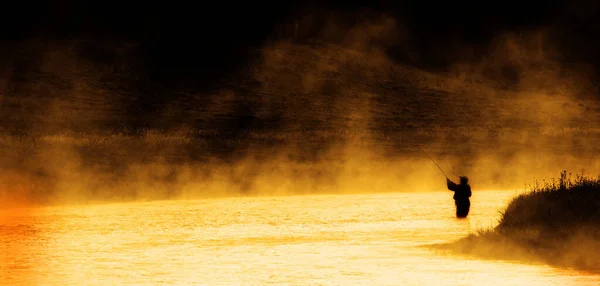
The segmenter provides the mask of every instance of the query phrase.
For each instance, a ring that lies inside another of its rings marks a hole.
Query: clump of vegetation
[[[572,178],[571,174],[563,170],[558,180],[554,179],[550,182],[543,181],[543,185],[535,184],[530,192],[519,196],[512,200],[503,214],[497,229],[499,231],[507,231],[524,228],[537,228],[543,230],[555,232],[561,230],[568,230],[573,227],[584,225],[595,226],[600,226],[600,177],[592,178],[581,175]]]
[[[536,182],[531,191],[520,195],[512,200],[504,212],[498,224],[495,228],[478,232],[451,244],[451,248],[460,252],[494,258],[542,261],[551,265],[596,271],[600,271],[600,257],[596,254],[600,253],[600,177],[593,178],[577,174],[574,179],[569,172],[562,171],[559,179],[554,179],[549,182],[544,181],[540,184]]]

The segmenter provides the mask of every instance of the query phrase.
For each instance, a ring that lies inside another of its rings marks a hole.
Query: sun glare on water
[[[541,265],[458,256],[432,249],[428,245],[455,240],[479,229],[495,226],[500,211],[515,193],[504,191],[482,191],[474,195],[472,212],[466,220],[455,219],[449,194],[440,192],[367,195],[322,195],[213,199],[190,201],[161,201],[140,203],[53,207],[2,213],[1,242],[2,263],[0,277],[6,284],[43,285],[66,285],[184,284],[207,285],[261,285],[272,284],[291,285],[509,285],[590,285],[600,282],[600,277]]]

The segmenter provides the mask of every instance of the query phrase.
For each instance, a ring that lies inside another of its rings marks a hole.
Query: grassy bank
[[[503,213],[498,225],[492,229],[478,232],[448,245],[452,249],[459,252],[494,259],[510,259],[540,262],[555,266],[573,268],[592,271],[600,271],[600,202],[600,177],[592,178],[585,176],[572,176],[563,170],[559,179],[554,179],[549,182],[543,181],[532,186],[532,191],[518,196],[511,201]]]

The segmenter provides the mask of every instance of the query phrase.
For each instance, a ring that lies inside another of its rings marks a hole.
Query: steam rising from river
[[[598,150],[599,130],[593,126],[598,119],[597,90],[589,82],[590,71],[586,67],[561,65],[549,29],[518,34],[499,34],[486,56],[458,62],[448,72],[431,72],[398,64],[385,53],[392,45],[417,58],[419,53],[411,46],[410,33],[399,20],[384,16],[368,17],[351,25],[341,21],[334,14],[313,44],[298,44],[293,38],[265,43],[258,60],[250,65],[245,78],[228,80],[218,92],[205,94],[187,93],[184,97],[163,103],[154,113],[139,115],[149,122],[162,127],[137,133],[102,131],[107,122],[126,122],[136,116],[134,92],[122,84],[134,71],[127,55],[134,45],[123,45],[114,53],[120,65],[105,66],[82,61],[75,48],[80,42],[55,42],[40,47],[30,54],[43,58],[40,65],[49,77],[19,85],[10,75],[5,75],[7,86],[20,86],[22,90],[5,88],[0,104],[3,117],[22,120],[29,133],[19,136],[5,134],[0,140],[2,147],[0,193],[4,201],[68,202],[95,199],[152,199],[253,194],[341,193],[439,190],[445,189],[443,175],[419,149],[427,150],[450,176],[468,175],[475,191],[483,189],[521,189],[535,178],[556,176],[563,169],[596,173],[600,170],[600,163],[593,159]],[[15,102],[28,107],[28,112],[14,113]],[[39,101],[38,93],[52,93],[51,99]],[[36,43],[21,43],[33,50]],[[311,22],[299,22],[299,30]]]

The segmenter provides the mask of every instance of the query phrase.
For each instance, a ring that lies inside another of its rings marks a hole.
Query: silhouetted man
[[[447,186],[449,190],[454,191],[453,199],[455,200],[456,210],[456,216],[459,218],[464,218],[468,215],[470,208],[470,198],[472,194],[470,186],[468,183],[468,178],[465,176],[460,176],[460,184],[456,184],[447,178]]]

